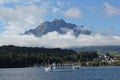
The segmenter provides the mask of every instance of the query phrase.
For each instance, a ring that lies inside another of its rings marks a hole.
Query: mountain
[[[100,54],[104,54],[109,53],[115,55],[120,55],[120,46],[88,46],[84,47],[74,48],[72,49],[78,52],[85,51],[96,51]]]
[[[25,32],[25,34],[29,34],[27,35],[31,34],[36,35],[34,36],[41,37],[43,35],[48,34],[46,33],[51,32],[55,31],[59,33],[60,34],[66,34],[68,31],[73,30],[74,35],[77,36],[80,34],[84,34],[89,35],[91,34],[91,31],[90,31],[83,26],[78,26],[75,24],[67,23],[62,19],[56,19],[51,22],[47,22],[49,21],[44,22],[36,28],[35,29],[31,29]]]

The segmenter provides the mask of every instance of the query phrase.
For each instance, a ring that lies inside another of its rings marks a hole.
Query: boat
[[[74,71],[76,69],[80,69],[81,66],[77,65],[78,66],[73,66]]]
[[[53,63],[52,65],[49,65],[43,69],[45,69],[45,71],[71,71],[77,69],[81,68],[79,67],[81,66],[75,66],[71,64],[57,64]]]

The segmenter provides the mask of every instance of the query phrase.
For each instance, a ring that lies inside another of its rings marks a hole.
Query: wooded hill
[[[45,53],[45,54],[49,53],[56,54],[67,55],[77,53],[75,51],[66,49],[55,48],[51,49],[53,48],[49,49],[51,48],[45,48],[41,47],[43,48],[35,47],[21,47],[10,45],[6,46],[1,46],[0,49],[0,54],[12,54],[10,53],[14,54],[12,53],[16,54],[20,53],[21,54],[34,54],[32,53],[38,54]]]
[[[80,62],[88,61],[92,61],[93,59],[98,57],[98,54],[95,52],[84,52],[76,53],[75,51],[71,50],[56,48],[51,49],[47,48],[42,48],[34,47],[36,48],[30,47],[19,47],[10,45],[8,46],[1,46],[0,49],[0,68],[7,68],[22,67],[26,67],[41,66],[41,65],[45,66],[46,64],[50,64],[55,62],[56,63],[65,63],[67,62],[71,63],[76,62],[82,61]]]

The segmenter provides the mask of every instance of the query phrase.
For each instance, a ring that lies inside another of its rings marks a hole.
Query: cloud
[[[68,1],[57,1],[57,5],[61,7],[69,6],[70,4],[70,2]]]
[[[106,36],[98,34],[90,35],[84,35],[82,34],[77,37],[76,38],[73,34],[73,31],[72,30],[70,31],[65,34],[59,34],[58,32],[54,31],[55,32],[50,32],[47,34],[41,37],[36,37],[32,35],[1,35],[0,38],[0,45],[14,45],[18,46],[39,47],[43,47],[56,48],[60,47],[58,48],[71,48],[85,46],[98,46],[113,45],[120,45],[120,36]]]
[[[59,8],[55,7],[54,7],[51,9],[53,13],[61,13],[61,10]]]
[[[120,16],[120,9],[111,5],[108,3],[104,3],[105,9],[105,13],[109,16]]]
[[[79,18],[83,17],[83,13],[81,12],[79,8],[73,8],[75,7],[71,8],[67,10],[64,12],[63,13],[65,17],[70,18],[75,18],[79,19]]]
[[[19,5],[14,8],[12,7],[3,7],[5,6],[0,7],[0,17],[2,21],[6,22],[6,24],[8,25],[4,26],[4,31],[5,29],[4,33],[6,34],[10,33],[8,34],[18,34],[22,33],[27,30],[35,27],[39,24],[37,23],[41,24],[39,23],[42,22],[44,18],[45,14],[45,11],[41,9],[35,5],[23,6],[25,5]]]

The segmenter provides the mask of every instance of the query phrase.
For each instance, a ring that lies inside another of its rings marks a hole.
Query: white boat
[[[81,66],[77,65],[78,66],[73,66],[73,69],[80,69]]]
[[[69,64],[57,64],[53,63],[53,64],[48,66],[44,68],[46,72],[47,71],[69,71],[73,70],[81,68],[79,67],[81,66],[76,66]]]

